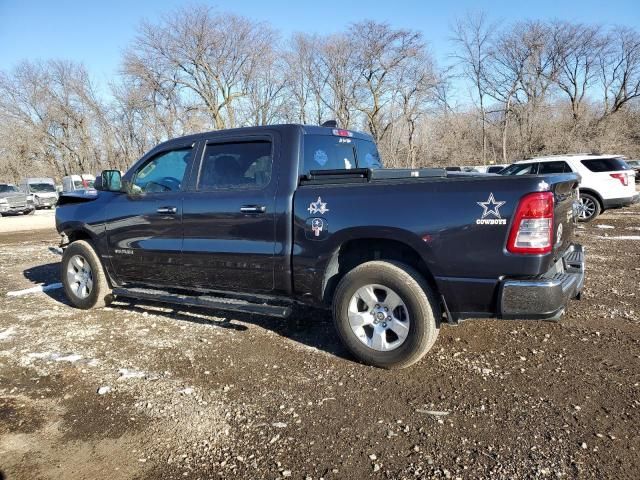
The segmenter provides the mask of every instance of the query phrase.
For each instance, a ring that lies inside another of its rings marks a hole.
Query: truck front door
[[[109,252],[114,270],[121,281],[160,285],[179,285],[181,269],[183,183],[190,168],[194,150],[193,145],[158,152],[138,166],[125,184],[127,193],[116,195],[106,209],[108,217],[106,223]]]

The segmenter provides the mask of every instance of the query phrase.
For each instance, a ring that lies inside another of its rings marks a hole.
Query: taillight
[[[545,254],[551,252],[552,248],[553,229],[554,221],[553,217],[554,205],[554,197],[552,192],[538,192],[525,195],[520,201],[516,210],[509,235],[507,246],[507,250],[512,253],[527,254]]]
[[[628,177],[626,173],[614,173],[609,175],[612,177],[620,181],[623,186],[627,186],[628,184]]]

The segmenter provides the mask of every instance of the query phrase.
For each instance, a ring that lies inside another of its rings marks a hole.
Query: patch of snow
[[[13,297],[26,295],[34,293],[40,293],[62,288],[63,287],[62,283],[56,283],[48,285],[42,285],[34,287],[27,289],[16,291],[7,292],[7,296],[11,296]]]
[[[4,331],[0,332],[0,340],[5,340],[9,338],[15,334],[16,330],[13,326],[6,328]]]
[[[124,380],[132,378],[143,378],[147,376],[146,372],[133,370],[129,370],[125,368],[122,368],[118,370],[119,376],[119,380]]]
[[[74,363],[79,360],[83,358],[81,355],[75,354],[68,354],[70,355],[62,356],[56,356],[56,357],[52,359],[58,362],[64,361],[72,363]]]
[[[110,392],[111,391],[111,387],[109,386],[102,386],[97,389],[98,396],[99,395],[104,395]]]
[[[632,236],[598,236],[597,238],[609,239],[616,240],[629,240],[640,241],[640,236],[636,236],[630,235]]]
[[[596,225],[596,227],[600,229],[614,229],[615,227],[610,225],[600,224]]]

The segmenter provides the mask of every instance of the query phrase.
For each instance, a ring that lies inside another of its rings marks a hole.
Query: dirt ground
[[[559,322],[473,320],[456,327],[443,326],[436,346],[419,365],[400,371],[386,371],[356,364],[339,344],[327,313],[300,309],[288,320],[193,310],[176,310],[148,303],[117,302],[109,308],[86,312],[69,308],[61,289],[13,295],[7,293],[58,282],[59,253],[55,231],[0,234],[0,479],[128,479],[291,478],[333,479],[392,478],[593,478],[638,479],[640,465],[640,206],[609,212],[579,231],[579,241],[587,247],[587,282],[582,301],[572,303],[569,313]]]
[[[30,215],[13,215],[0,218],[0,234],[4,233],[22,231],[29,231],[45,229],[55,229],[55,210],[50,210],[44,209],[42,210],[37,210]]]

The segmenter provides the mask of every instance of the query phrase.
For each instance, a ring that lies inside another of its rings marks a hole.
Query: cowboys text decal
[[[483,208],[483,212],[481,218],[476,220],[476,224],[502,225],[506,225],[506,219],[501,218],[499,208],[505,204],[505,201],[496,201],[494,197],[493,193],[490,193],[488,200],[484,202],[477,202],[478,205]]]

